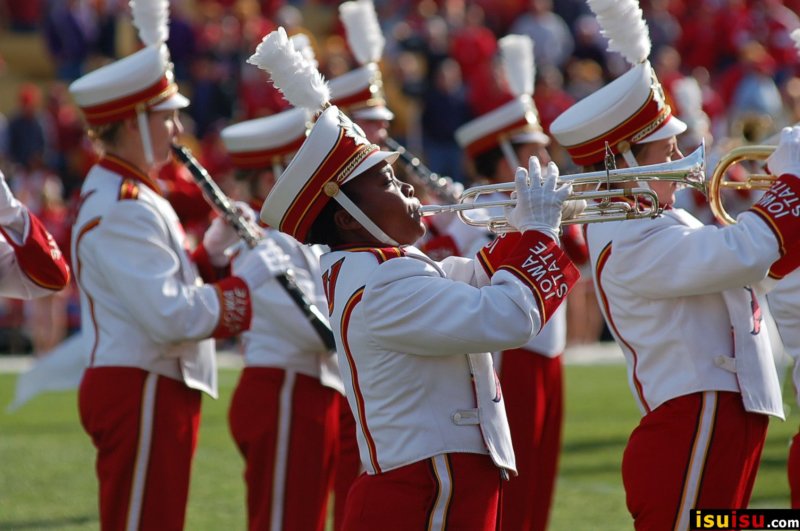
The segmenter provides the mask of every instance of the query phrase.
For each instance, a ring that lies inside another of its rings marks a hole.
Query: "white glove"
[[[232,262],[232,274],[243,279],[252,290],[256,289],[270,278],[286,273],[291,268],[291,261],[288,255],[278,246],[270,240],[263,240],[254,249],[246,249],[237,255]]]
[[[545,172],[543,182],[540,161],[534,156],[529,159],[528,170],[519,166],[515,175],[515,187],[516,205],[512,207],[505,207],[505,214],[509,224],[521,232],[532,230],[540,231],[558,242],[558,233],[560,228],[562,204],[573,189],[571,183],[565,183],[557,187],[557,180],[559,173],[557,166],[553,162],[549,163]]]
[[[769,170],[773,175],[778,176],[785,174],[790,174],[800,177],[800,126],[786,127],[781,132],[779,145],[767,160],[767,166]]]
[[[582,199],[578,200],[574,200],[564,201],[562,208],[562,221],[565,221],[574,219],[581,215],[587,206],[587,202]]]
[[[25,221],[25,208],[13,194],[7,184],[4,175],[0,171],[0,226],[11,229],[20,234],[24,233]]]
[[[222,217],[218,217],[213,220],[211,224],[204,234],[202,243],[208,254],[213,265],[219,267],[223,267],[229,263],[229,257],[225,251],[240,241],[240,237],[234,228]],[[241,214],[251,222],[255,221],[255,214],[250,206],[243,202],[236,202],[235,207]]]

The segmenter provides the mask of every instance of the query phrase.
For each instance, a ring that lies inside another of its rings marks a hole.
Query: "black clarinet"
[[[253,248],[257,245],[261,238],[257,228],[239,213],[232,202],[219,187],[206,170],[194,157],[187,147],[176,144],[172,144],[173,151],[177,157],[189,170],[207,202],[233,227],[248,247]],[[313,327],[329,351],[336,351],[335,337],[328,323],[319,310],[306,296],[296,283],[293,272],[290,268],[287,272],[276,275],[277,280],[300,309]]]
[[[432,171],[426,166],[421,161],[418,157],[409,152],[404,146],[391,137],[387,137],[384,141],[387,148],[398,153],[399,157],[404,163],[408,167],[421,178],[422,183],[445,201],[453,204],[458,203],[458,197],[454,190],[454,184],[452,178],[442,176]]]

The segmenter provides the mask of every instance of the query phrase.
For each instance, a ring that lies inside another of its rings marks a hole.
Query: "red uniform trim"
[[[295,152],[301,147],[305,140],[305,135],[290,140],[286,143],[276,147],[265,149],[249,151],[235,152],[230,153],[230,161],[235,167],[243,169],[251,169],[262,168],[272,163],[275,158],[284,156]]]
[[[216,282],[231,275],[231,269],[230,265],[222,267],[218,267],[212,264],[207,251],[201,243],[189,254],[190,258],[197,267],[200,275],[204,282],[209,283]]]
[[[348,338],[348,331],[350,319],[355,308],[361,301],[365,288],[362,287],[353,294],[345,305],[341,322],[341,329],[342,347],[350,369],[351,375],[351,381],[355,397],[357,413],[357,421],[363,434],[367,444],[371,464],[376,474],[382,473],[379,465],[376,446],[368,426],[363,395],[358,382],[358,370],[351,351]]]
[[[63,254],[52,236],[36,216],[28,211],[29,225],[28,237],[21,245],[17,245],[13,239],[0,226],[0,230],[14,250],[17,262],[21,270],[33,283],[42,288],[54,291],[59,291],[65,288],[69,282],[70,276],[69,268]]]
[[[609,301],[602,284],[602,273],[612,252],[612,245],[610,242],[599,254],[595,270],[595,274],[597,289],[601,304],[608,324],[613,330],[616,336],[632,354],[633,358],[633,381],[639,400],[642,404],[646,413],[650,413],[651,410],[644,395],[643,387],[637,375],[638,356],[636,351],[621,335],[611,314]]]
[[[382,103],[382,99],[373,93],[372,84],[366,86],[361,90],[353,94],[337,98],[332,99],[331,104],[336,106],[344,110],[353,110],[348,108],[358,105],[364,105],[371,100],[377,100]]]
[[[151,178],[145,173],[130,163],[114,155],[107,154],[96,163],[101,167],[105,169],[118,174],[125,179],[130,179],[144,184],[160,195],[163,195],[159,186],[156,181]]]
[[[155,83],[132,94],[99,104],[81,107],[87,121],[91,125],[100,125],[121,120],[128,117],[134,116],[138,105],[154,106],[179,91],[177,85],[173,82],[166,75],[162,75]]]
[[[220,305],[220,315],[218,323],[210,336],[216,338],[225,338],[234,336],[250,328],[252,317],[252,307],[249,287],[241,278],[233,276],[224,279],[217,283],[213,284],[218,294]]]
[[[81,263],[78,249],[82,239],[87,233],[97,227],[101,221],[101,217],[96,217],[87,222],[81,229],[77,236],[75,248],[76,250],[74,258],[76,261],[76,282],[80,284]],[[86,296],[90,312],[90,317],[92,321],[95,334],[93,345],[90,355],[90,361],[89,366],[93,365],[97,348],[99,341],[99,329],[96,318],[93,299],[84,288],[83,292]]]
[[[476,256],[479,263],[483,268],[489,278],[495,273],[500,264],[504,262],[507,258],[516,248],[519,243],[521,237],[521,233],[516,232],[510,233],[502,234],[482,247]]]
[[[329,316],[332,316],[335,299],[335,289],[340,271],[345,259],[342,258],[331,266],[329,270],[325,271],[322,277],[323,285],[323,289],[326,295],[328,307]]]

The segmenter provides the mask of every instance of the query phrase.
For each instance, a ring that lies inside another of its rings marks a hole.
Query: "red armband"
[[[543,325],[547,322],[569,293],[580,277],[580,273],[566,254],[551,238],[537,231],[528,231],[521,234],[515,233],[518,237],[514,248],[508,248],[511,242],[504,241],[497,244],[504,246],[484,253],[491,244],[484,248],[480,254],[493,260],[501,255],[494,255],[499,250],[503,256],[501,260],[487,263],[496,271],[508,271],[529,287],[536,299]]]
[[[789,174],[784,174],[779,177],[750,210],[760,216],[770,227],[775,234],[778,243],[781,256],[787,254],[787,247],[798,240],[800,233],[800,178]]]
[[[795,270],[800,264],[800,241],[790,246],[782,257],[772,264],[769,271],[769,277],[774,279],[779,280]]]
[[[8,242],[14,249],[18,264],[27,277],[37,285],[43,288],[55,291],[59,291],[65,288],[69,282],[70,276],[69,267],[60,249],[52,236],[46,229],[43,224],[36,216],[29,212],[30,231],[27,238],[22,245],[17,245],[11,237],[1,228],[0,229]]]
[[[231,272],[230,264],[222,267],[218,267],[212,264],[208,253],[202,243],[190,254],[190,259],[194,262],[202,279],[207,283],[212,283],[224,278],[230,276]]]
[[[250,291],[246,283],[240,277],[228,277],[214,285],[218,293],[220,304],[220,315],[218,323],[211,336],[215,338],[226,338],[234,336],[250,328],[252,316],[252,305],[250,297]]]
[[[492,241],[488,243],[477,253],[476,258],[489,278],[495,273],[497,269],[516,248],[522,238],[522,233],[516,232],[511,232],[500,235]]]

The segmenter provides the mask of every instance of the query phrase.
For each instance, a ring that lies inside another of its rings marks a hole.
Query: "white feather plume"
[[[318,63],[315,54],[309,38],[305,33],[298,33],[290,37],[290,39],[296,51],[300,52],[305,59],[313,66],[318,69]]]
[[[310,63],[303,57],[302,53],[295,50],[293,43],[289,40],[283,26],[263,37],[254,54],[246,61],[260,68],[269,74],[275,86],[281,91],[283,95],[293,106],[307,109],[313,112],[318,112],[329,105],[330,93],[327,83],[315,66]]]
[[[609,41],[607,50],[619,52],[632,66],[646,61],[651,52],[651,42],[648,28],[637,0],[588,0],[589,6],[594,13],[601,28],[601,32]]]
[[[800,53],[800,28],[793,31],[792,31],[790,35],[793,40],[795,44],[795,46],[798,52],[799,55]]]
[[[166,42],[169,34],[168,26],[169,16],[169,0],[130,0],[129,5],[130,7],[134,25],[137,29],[141,41],[147,46],[160,44]]]
[[[680,111],[680,118],[685,118],[690,119],[699,116],[703,113],[702,106],[702,92],[697,80],[693,77],[685,77],[676,81],[673,86],[673,95]]]
[[[517,97],[525,94],[532,95],[534,91],[535,65],[533,40],[528,35],[507,35],[498,41],[503,62],[504,70],[512,93]]]
[[[357,61],[362,65],[372,62],[378,62],[382,55],[385,44],[385,40],[379,24],[377,14],[372,0],[353,0],[342,3],[339,7],[340,18],[345,28],[349,47]]]

